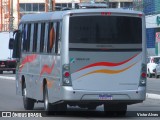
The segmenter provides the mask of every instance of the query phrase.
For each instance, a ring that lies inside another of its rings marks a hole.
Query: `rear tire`
[[[48,90],[47,85],[44,86],[44,92],[43,90],[44,96],[43,100],[44,98],[44,109],[47,115],[56,114],[64,114],[66,112],[67,108],[67,104],[63,103],[58,104],[54,105],[53,106],[50,102],[49,104]]]
[[[22,88],[23,99],[23,103],[25,110],[33,110],[34,106],[35,100],[27,97],[26,83],[25,85],[25,82]]]
[[[159,74],[158,76],[156,70],[155,72],[155,78],[159,78]]]
[[[48,92],[47,83],[44,87],[43,95],[44,103],[44,109],[47,115],[48,115],[52,114],[53,108],[53,106],[49,103]]]
[[[148,77],[151,78],[152,78],[152,73],[151,75],[150,70],[148,70]]]

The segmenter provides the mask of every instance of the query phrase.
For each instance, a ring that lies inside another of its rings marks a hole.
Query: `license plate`
[[[99,94],[99,100],[112,100],[112,95],[101,94],[100,96]]]

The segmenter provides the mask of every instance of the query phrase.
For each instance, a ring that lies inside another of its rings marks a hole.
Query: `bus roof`
[[[75,13],[75,14],[78,13],[86,13],[90,14],[91,13],[106,12],[115,13],[120,14],[118,13],[129,14],[143,14],[142,12],[138,11],[131,10],[121,9],[110,9],[102,8],[100,9],[77,9],[69,10],[61,11],[47,12],[35,14],[28,14],[24,15],[21,19],[21,22],[41,21],[56,20],[56,19],[58,20],[63,18],[63,16],[66,16],[64,15]]]

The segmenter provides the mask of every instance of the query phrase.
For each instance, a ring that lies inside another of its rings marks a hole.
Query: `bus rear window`
[[[141,44],[142,42],[142,19],[140,18],[135,17],[117,16],[80,16],[76,17],[72,16],[74,17],[70,17],[69,28],[69,39],[70,43],[80,43],[99,44]]]

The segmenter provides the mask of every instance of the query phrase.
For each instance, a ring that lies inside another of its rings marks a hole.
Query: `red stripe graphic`
[[[118,66],[124,64],[128,62],[137,56],[139,54],[137,54],[127,60],[117,63],[105,62],[100,62],[91,64],[82,68],[77,71],[77,72],[81,70],[83,70],[87,68],[98,66],[112,66],[110,67]]]
[[[52,71],[54,67],[55,61],[53,61],[53,63],[51,67],[45,64],[42,68],[41,73],[40,71],[40,75],[41,77],[44,73],[51,74]]]
[[[35,54],[31,55],[29,55],[24,58],[21,63],[20,71],[20,73],[25,65],[26,64],[34,61],[37,57],[37,55]]]

